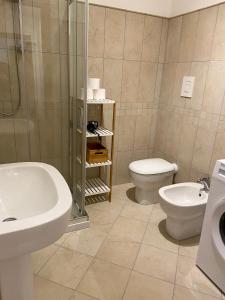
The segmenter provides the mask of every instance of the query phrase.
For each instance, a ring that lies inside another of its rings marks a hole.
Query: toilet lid
[[[151,175],[169,172],[172,171],[176,171],[176,165],[165,160],[160,158],[154,158],[150,159],[146,159],[132,162],[129,166],[129,169],[135,173],[145,175]]]

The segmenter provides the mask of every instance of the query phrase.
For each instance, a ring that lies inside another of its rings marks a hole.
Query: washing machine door
[[[218,203],[215,208],[213,213],[212,214],[212,242],[215,249],[215,252],[219,257],[221,259],[225,262],[225,198],[220,201],[218,201]]]

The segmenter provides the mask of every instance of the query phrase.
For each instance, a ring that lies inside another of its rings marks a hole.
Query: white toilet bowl
[[[160,198],[160,204],[162,209],[167,215],[166,224],[166,228],[169,235],[178,240],[186,239],[196,235],[200,234],[202,226],[206,205],[208,198],[208,194],[205,192],[200,192],[200,190],[203,186],[201,184],[190,182],[186,183],[183,183],[167,186],[160,188],[159,192]]]
[[[129,169],[132,181],[136,187],[135,192],[135,200],[139,203],[143,205],[147,205],[159,202],[159,198],[158,193],[159,188],[166,185],[171,184],[173,179],[173,175],[176,173],[178,168],[176,164],[167,162],[169,161],[158,158],[151,159],[146,159],[132,162],[129,166]]]

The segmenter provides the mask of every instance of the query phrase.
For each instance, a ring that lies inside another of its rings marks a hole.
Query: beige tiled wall
[[[91,5],[90,10],[89,53],[89,77],[98,77],[102,79],[102,84],[107,90],[107,97],[115,99],[117,103],[116,124],[115,163],[114,164],[114,183],[121,183],[129,181],[128,168],[128,164],[133,160],[151,157],[153,148],[159,100],[159,96],[164,59],[168,21],[166,19],[114,9]]]
[[[195,12],[169,20],[167,48],[166,53],[166,61],[163,67],[163,75],[159,105],[159,109],[157,127],[157,132],[154,145],[154,155],[163,157],[169,160],[177,162],[180,169],[177,177],[177,181],[195,180],[201,176],[211,174],[215,163],[216,159],[225,158],[225,148],[224,144],[225,136],[224,124],[225,120],[225,10],[225,4],[221,4],[213,7]],[[182,78],[185,75],[192,75],[196,77],[193,99],[187,99],[180,97]]]
[[[68,62],[68,56],[67,45],[68,41],[67,26],[68,17],[67,14],[67,0],[22,0],[23,26],[23,33],[25,44],[24,92],[22,96],[22,105],[15,117],[4,119],[0,118],[0,163],[20,161],[41,161],[53,164],[68,178],[69,166],[68,139]],[[12,36],[12,1],[0,0],[0,110],[9,109],[18,101],[18,84],[15,69],[15,59]],[[19,57],[21,79],[23,78],[22,61]]]

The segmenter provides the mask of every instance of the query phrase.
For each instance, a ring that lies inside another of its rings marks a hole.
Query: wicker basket
[[[99,143],[88,143],[87,146],[87,162],[90,163],[97,163],[106,162],[108,159],[108,151],[104,146]]]

